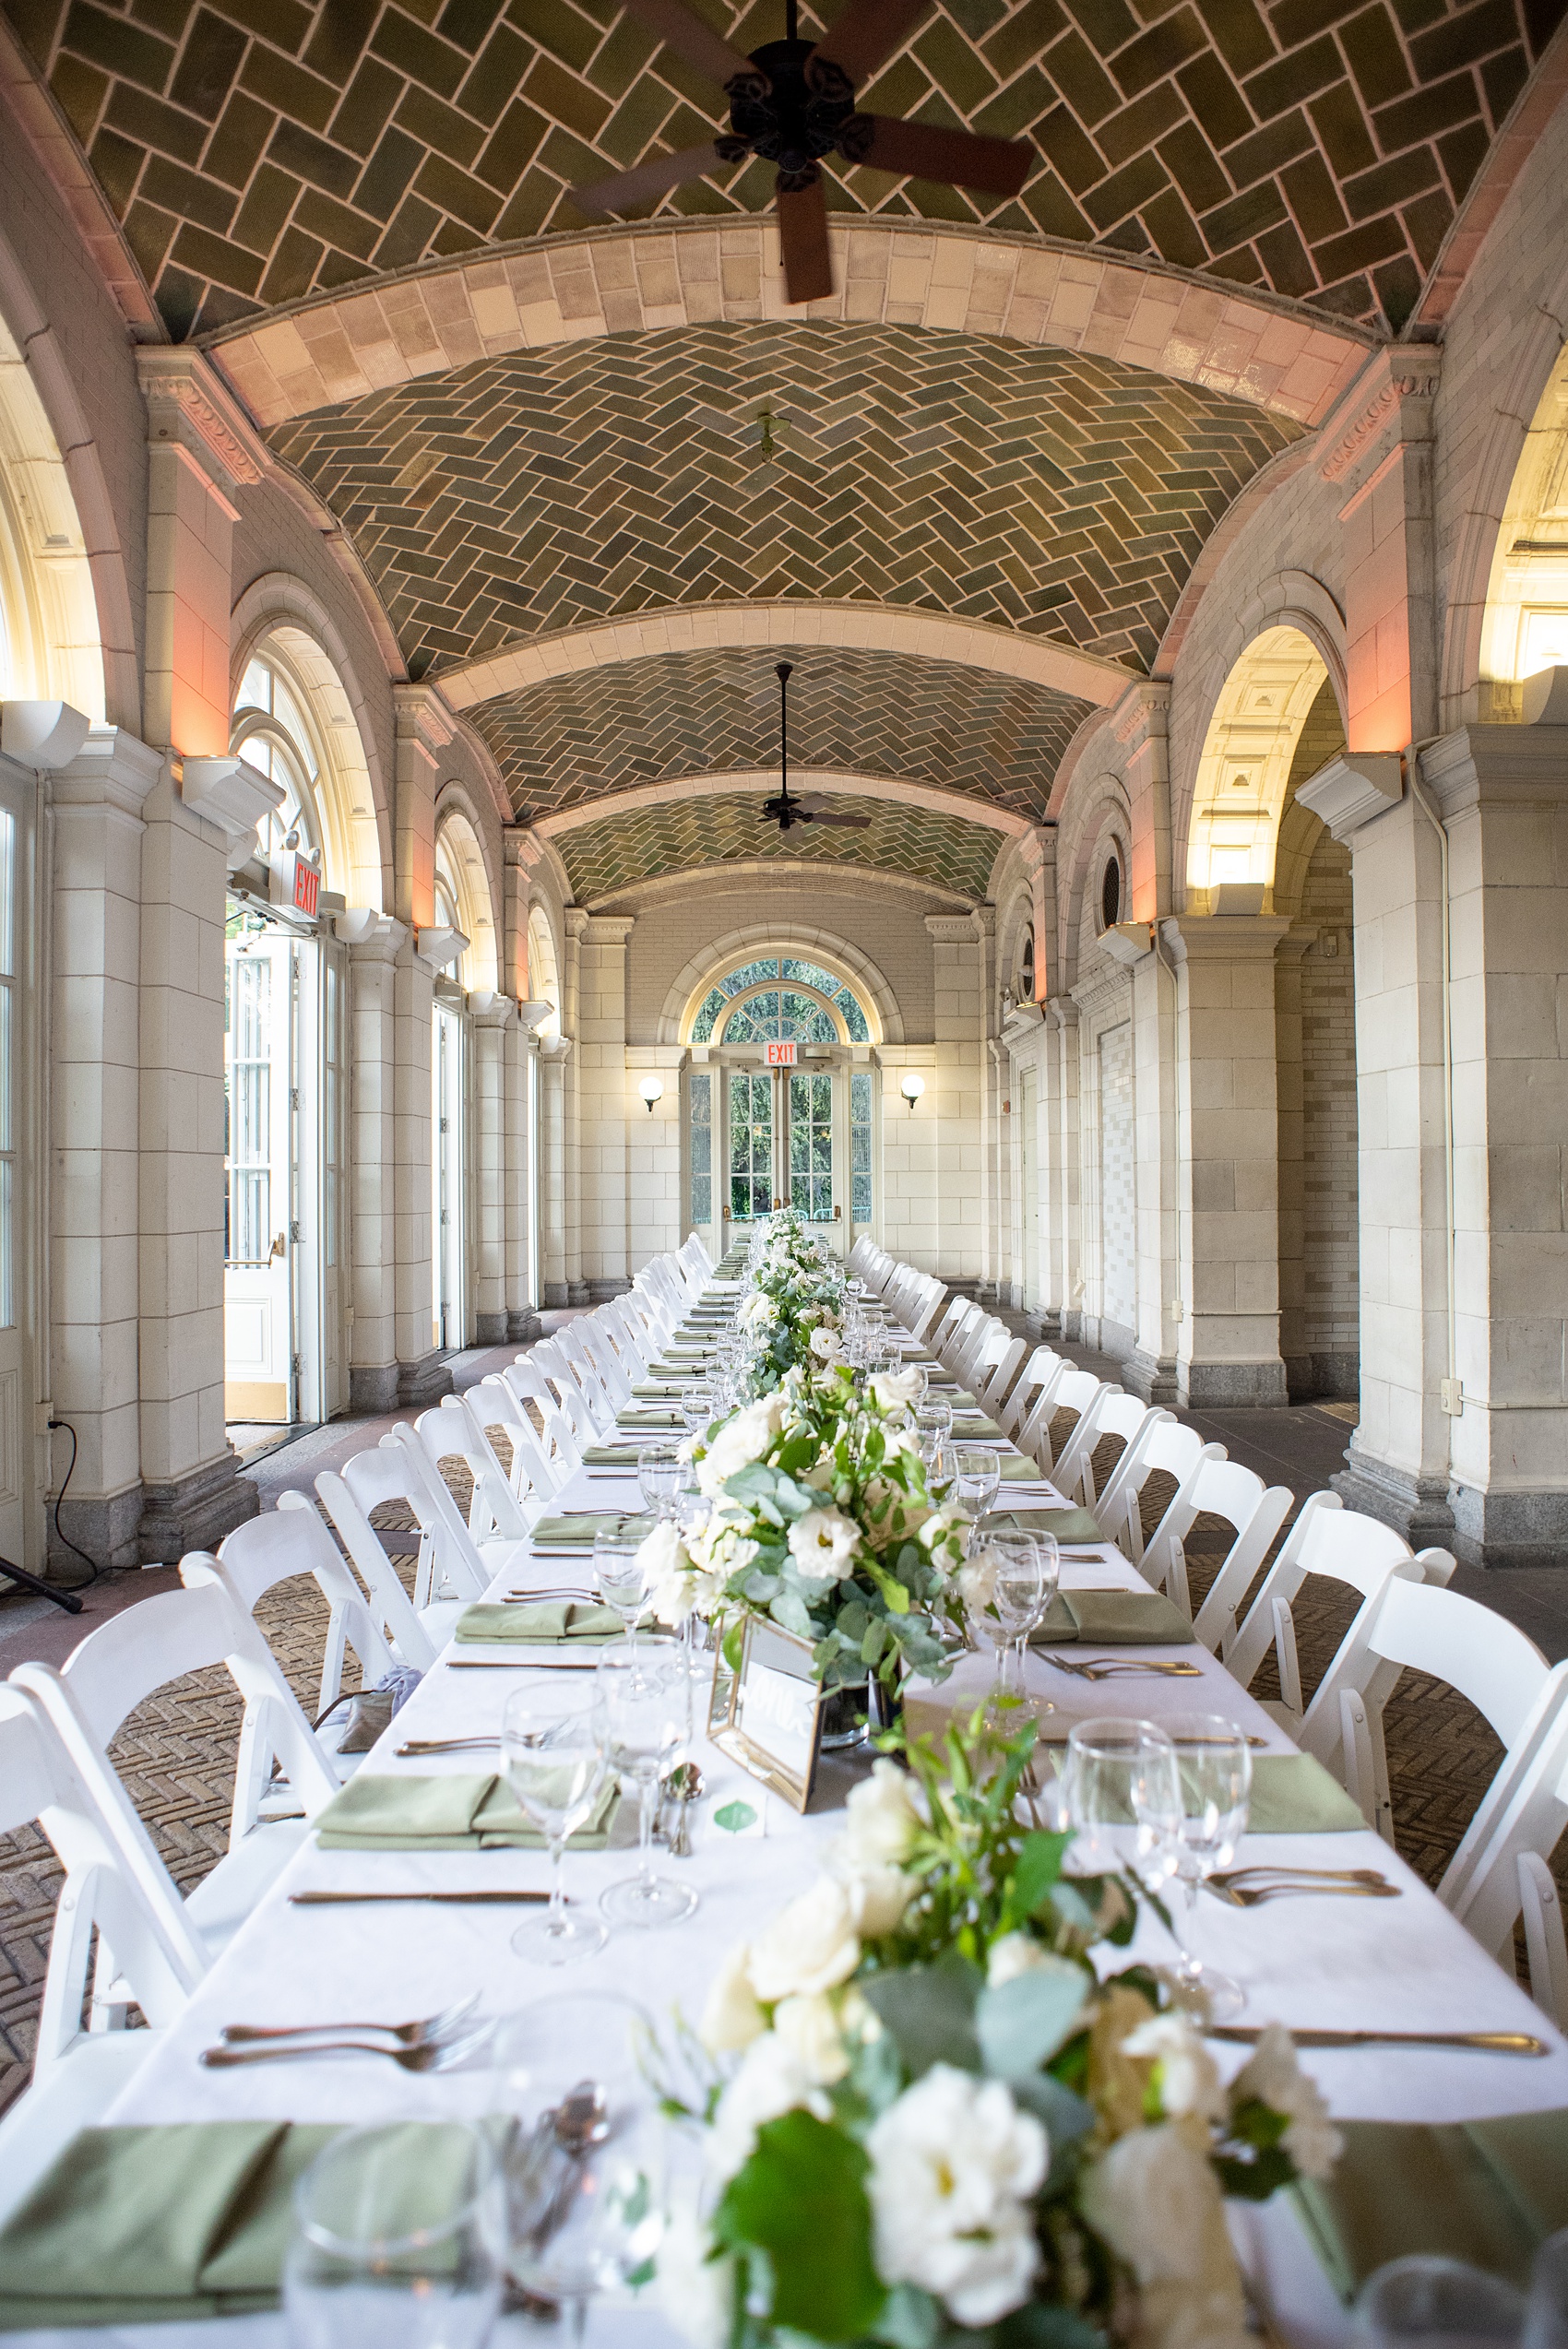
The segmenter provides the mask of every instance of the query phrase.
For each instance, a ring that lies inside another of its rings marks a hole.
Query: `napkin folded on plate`
[[[1248,1824],[1249,1834],[1368,1832],[1366,1821],[1356,1803],[1314,1757],[1302,1753],[1254,1756]]]
[[[957,1443],[972,1441],[994,1440],[1002,1437],[1004,1432],[999,1424],[979,1411],[955,1411],[952,1431],[953,1441]]]
[[[624,1411],[618,1415],[615,1424],[617,1429],[628,1432],[648,1431],[663,1434],[685,1434],[685,1423],[678,1413],[647,1407]]]
[[[0,2331],[183,2321],[264,2310],[277,2306],[283,2258],[292,2232],[293,2184],[342,2125],[232,2120],[228,2121],[84,2130],[70,2141],[0,2232]],[[449,2204],[467,2156],[445,2124],[405,2123],[410,2231]]]
[[[583,1465],[588,1467],[623,1467],[628,1475],[636,1475],[638,1447],[632,1445],[592,1444],[586,1448],[582,1455]]]
[[[531,1539],[534,1548],[578,1548],[590,1551],[599,1535],[628,1536],[651,1530],[655,1521],[639,1511],[574,1513],[541,1517],[533,1527]]]
[[[457,1643],[517,1643],[558,1644],[579,1641],[599,1642],[619,1635],[624,1630],[619,1617],[608,1607],[567,1600],[542,1600],[529,1604],[481,1603],[469,1607],[457,1621],[454,1636]]]
[[[1105,1539],[1091,1512],[1078,1507],[1036,1508],[1025,1507],[992,1511],[990,1517],[1004,1527],[1012,1524],[1026,1532],[1052,1534],[1059,1542],[1098,1544]]]
[[[652,1378],[641,1381],[633,1385],[631,1391],[634,1399],[642,1402],[654,1402],[678,1399],[685,1382],[671,1377],[664,1379]]]
[[[1544,2239],[1568,2224],[1568,2111],[1553,2110],[1449,2125],[1356,2122],[1339,2123],[1346,2146],[1331,2179],[1300,2182],[1290,2189],[1305,2230],[1335,2287],[1348,2302],[1378,2265],[1408,2254],[1434,2252],[1526,2284],[1532,2257]]]
[[[494,1774],[429,1776],[360,1774],[356,1774],[318,1817],[315,1827],[320,1848],[332,1850],[471,1851],[496,1848],[543,1848],[544,1839],[517,1806],[504,1778]],[[620,1793],[612,1778],[606,1785],[592,1816],[568,1841],[571,1849],[604,1849]]]
[[[1080,1641],[1104,1645],[1193,1644],[1194,1634],[1190,1621],[1171,1601],[1158,1591],[1057,1591],[1040,1627],[1031,1636],[1031,1645],[1047,1646]]]

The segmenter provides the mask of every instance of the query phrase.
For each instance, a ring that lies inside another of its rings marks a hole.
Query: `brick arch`
[[[808,923],[773,919],[737,927],[700,948],[688,961],[669,986],[659,1013],[658,1040],[662,1044],[679,1044],[703,999],[724,971],[742,961],[788,955],[818,962],[853,988],[866,1009],[873,1043],[901,1044],[904,1039],[903,1024],[894,991],[883,972],[863,951],[837,934],[815,930]]]

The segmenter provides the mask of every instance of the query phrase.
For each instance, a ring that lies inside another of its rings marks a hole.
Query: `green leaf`
[[[1021,1918],[1034,1915],[1047,1892],[1054,1887],[1060,1879],[1062,1857],[1072,1840],[1071,1833],[1054,1833],[1034,1830],[1023,1840],[1014,1878],[1013,1903],[1016,1914]]]
[[[758,1815],[754,1808],[742,1800],[736,1799],[714,1813],[714,1823],[727,1833],[741,1833],[754,1824]]]
[[[1106,2349],[1107,2336],[1099,2327],[1075,2310],[1032,2302],[1004,2319],[995,2335],[998,2349]]]
[[[877,2341],[891,2344],[891,2349],[932,2349],[944,2331],[944,2321],[939,2306],[932,2296],[917,2286],[906,2284],[896,2286],[888,2295],[873,2336]]]
[[[1231,2198],[1252,2201],[1265,2201],[1295,2177],[1294,2165],[1281,2149],[1260,2152],[1252,2162],[1222,2155],[1212,2156],[1212,2164],[1224,2193]]]
[[[799,2108],[762,2126],[754,2153],[731,2181],[715,2214],[714,2238],[728,2249],[759,2248],[767,2254],[773,2278],[772,2322],[825,2342],[849,2341],[869,2331],[878,2319],[886,2296],[873,2260],[871,2211],[864,2186],[870,2158],[852,2138]]]
[[[975,2009],[974,2025],[986,2070],[1008,2081],[1037,2071],[1069,2037],[1083,2012],[1092,1987],[1092,1978],[1069,1960],[1049,1960],[1046,1965],[981,1992]]]
[[[983,2068],[974,2019],[982,1979],[979,1969],[955,1949],[950,1949],[932,1965],[918,1965],[865,1977],[860,1984],[864,1995],[893,2038],[909,2073],[917,2078],[940,2060],[977,2072]]]
[[[1091,2130],[1097,2118],[1093,2106],[1049,2073],[1040,2072],[1007,2082],[1015,2101],[1044,2123],[1052,2151],[1053,2175],[1066,2148]]]

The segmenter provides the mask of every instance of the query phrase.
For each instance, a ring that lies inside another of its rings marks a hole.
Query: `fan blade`
[[[721,88],[739,74],[759,78],[758,70],[746,56],[738,52],[676,0],[625,0],[626,8],[666,43],[685,57],[688,63]]]
[[[806,822],[845,828],[871,828],[873,820],[851,815],[801,811],[799,819]]]
[[[1035,148],[1027,142],[1010,142],[956,130],[874,115],[852,118],[874,125],[870,146],[853,157],[869,167],[1004,196],[1017,196],[1037,159]]]
[[[862,85],[901,43],[931,5],[931,0],[849,0],[814,53],[814,57],[837,65],[854,85]]]
[[[653,157],[623,172],[570,191],[571,198],[580,210],[589,214],[618,212],[717,170],[732,168],[721,157],[714,141],[671,154]]]
[[[824,191],[820,176],[804,187],[786,189],[780,173],[777,195],[782,260],[788,302],[798,303],[826,297],[834,291]]]

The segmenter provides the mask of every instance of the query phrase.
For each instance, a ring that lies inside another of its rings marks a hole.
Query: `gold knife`
[[[1359,2029],[1317,2029],[1290,2027],[1290,2036],[1299,2047],[1313,2049],[1346,2048],[1385,2046],[1430,2047],[1538,2057],[1553,2052],[1547,2042],[1531,2035],[1516,2031],[1430,2032]],[[1206,2035],[1234,2044],[1256,2045],[1264,2035],[1261,2027],[1209,2024]]]
[[[306,1890],[290,1894],[291,1905],[327,1905],[386,1902],[424,1901],[457,1904],[547,1904],[551,1896],[548,1891],[411,1891],[344,1892]]]

